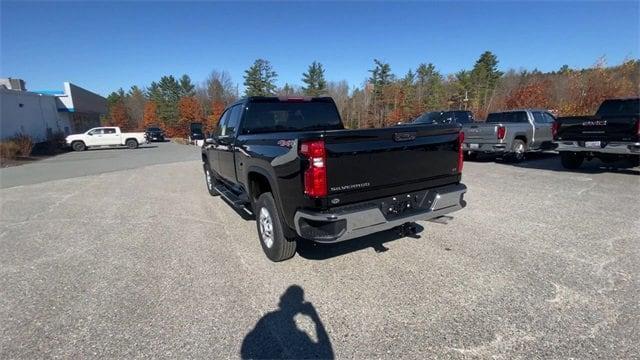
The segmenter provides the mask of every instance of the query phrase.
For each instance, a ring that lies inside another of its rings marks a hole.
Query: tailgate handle
[[[416,136],[416,132],[404,132],[400,133],[394,133],[394,139],[396,142],[409,141],[415,140]]]

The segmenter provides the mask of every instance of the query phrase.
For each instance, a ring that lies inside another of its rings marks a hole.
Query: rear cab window
[[[246,109],[242,126],[242,134],[254,134],[274,132],[301,131],[324,130],[331,130],[344,129],[336,107],[332,101],[322,99],[306,101],[299,101],[266,99],[264,100],[253,100],[249,102]]]
[[[597,112],[597,115],[602,116],[607,116],[611,117],[618,116],[640,116],[640,99],[613,99],[611,100],[606,100],[602,103]]]
[[[487,118],[486,123],[527,123],[528,121],[527,113],[524,111],[515,111],[513,112],[490,113]]]

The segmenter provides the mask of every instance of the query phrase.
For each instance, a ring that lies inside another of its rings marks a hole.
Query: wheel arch
[[[514,140],[520,140],[524,142],[526,146],[527,143],[528,145],[528,140],[525,134],[519,133],[518,133],[514,136]]]

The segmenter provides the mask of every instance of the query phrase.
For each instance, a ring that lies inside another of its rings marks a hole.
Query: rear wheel
[[[127,139],[125,143],[126,147],[130,149],[134,149],[138,147],[138,142],[134,139]]]
[[[82,151],[86,150],[86,145],[81,141],[77,141],[72,143],[72,149],[75,151]]]
[[[296,242],[295,238],[291,239],[287,238],[284,233],[284,225],[277,210],[272,194],[267,192],[260,195],[256,201],[254,206],[256,218],[257,228],[262,248],[267,257],[272,261],[276,262],[288,259],[294,256],[296,248]]]
[[[584,155],[574,152],[560,152],[561,163],[564,168],[569,169],[575,169],[579,168],[584,160]]]
[[[525,156],[526,149],[526,145],[525,142],[519,139],[515,139],[512,144],[511,151],[509,155],[509,159],[513,162],[520,162],[524,160]]]

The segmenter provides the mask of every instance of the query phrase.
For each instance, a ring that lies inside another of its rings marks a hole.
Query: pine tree
[[[277,77],[277,73],[273,70],[269,61],[262,59],[257,59],[249,69],[245,71],[244,79],[245,91],[246,96],[268,96],[273,95],[276,89],[275,81]]]
[[[417,92],[419,112],[437,110],[441,110],[443,106],[443,76],[438,72],[433,64],[429,63],[430,64],[419,64],[417,71]]]
[[[182,75],[182,76],[179,81],[180,93],[180,97],[194,96],[195,94],[195,86],[192,82],[190,77],[187,74]]]
[[[498,61],[496,56],[489,51],[485,51],[476,62],[472,71],[471,72],[471,76],[473,103],[474,109],[477,115],[483,115],[486,111],[490,103],[491,98],[497,85],[499,80],[503,73],[497,70]]]
[[[320,96],[326,93],[326,89],[327,85],[324,75],[324,70],[322,64],[318,62],[314,61],[309,67],[306,73],[303,73],[303,77],[302,81],[307,85],[302,88],[305,95],[310,96]]]
[[[395,81],[395,77],[391,71],[390,65],[374,58],[375,68],[369,71],[371,74],[369,81],[373,88],[373,96],[371,108],[373,117],[373,125],[378,127],[384,125],[385,117],[389,114],[391,106],[396,100],[390,85]]]
[[[158,83],[153,82],[148,90],[150,99],[156,103],[157,107],[158,118],[165,126],[168,129],[175,127],[178,120],[178,102],[180,98],[181,90],[179,82],[172,76],[163,76]]]

